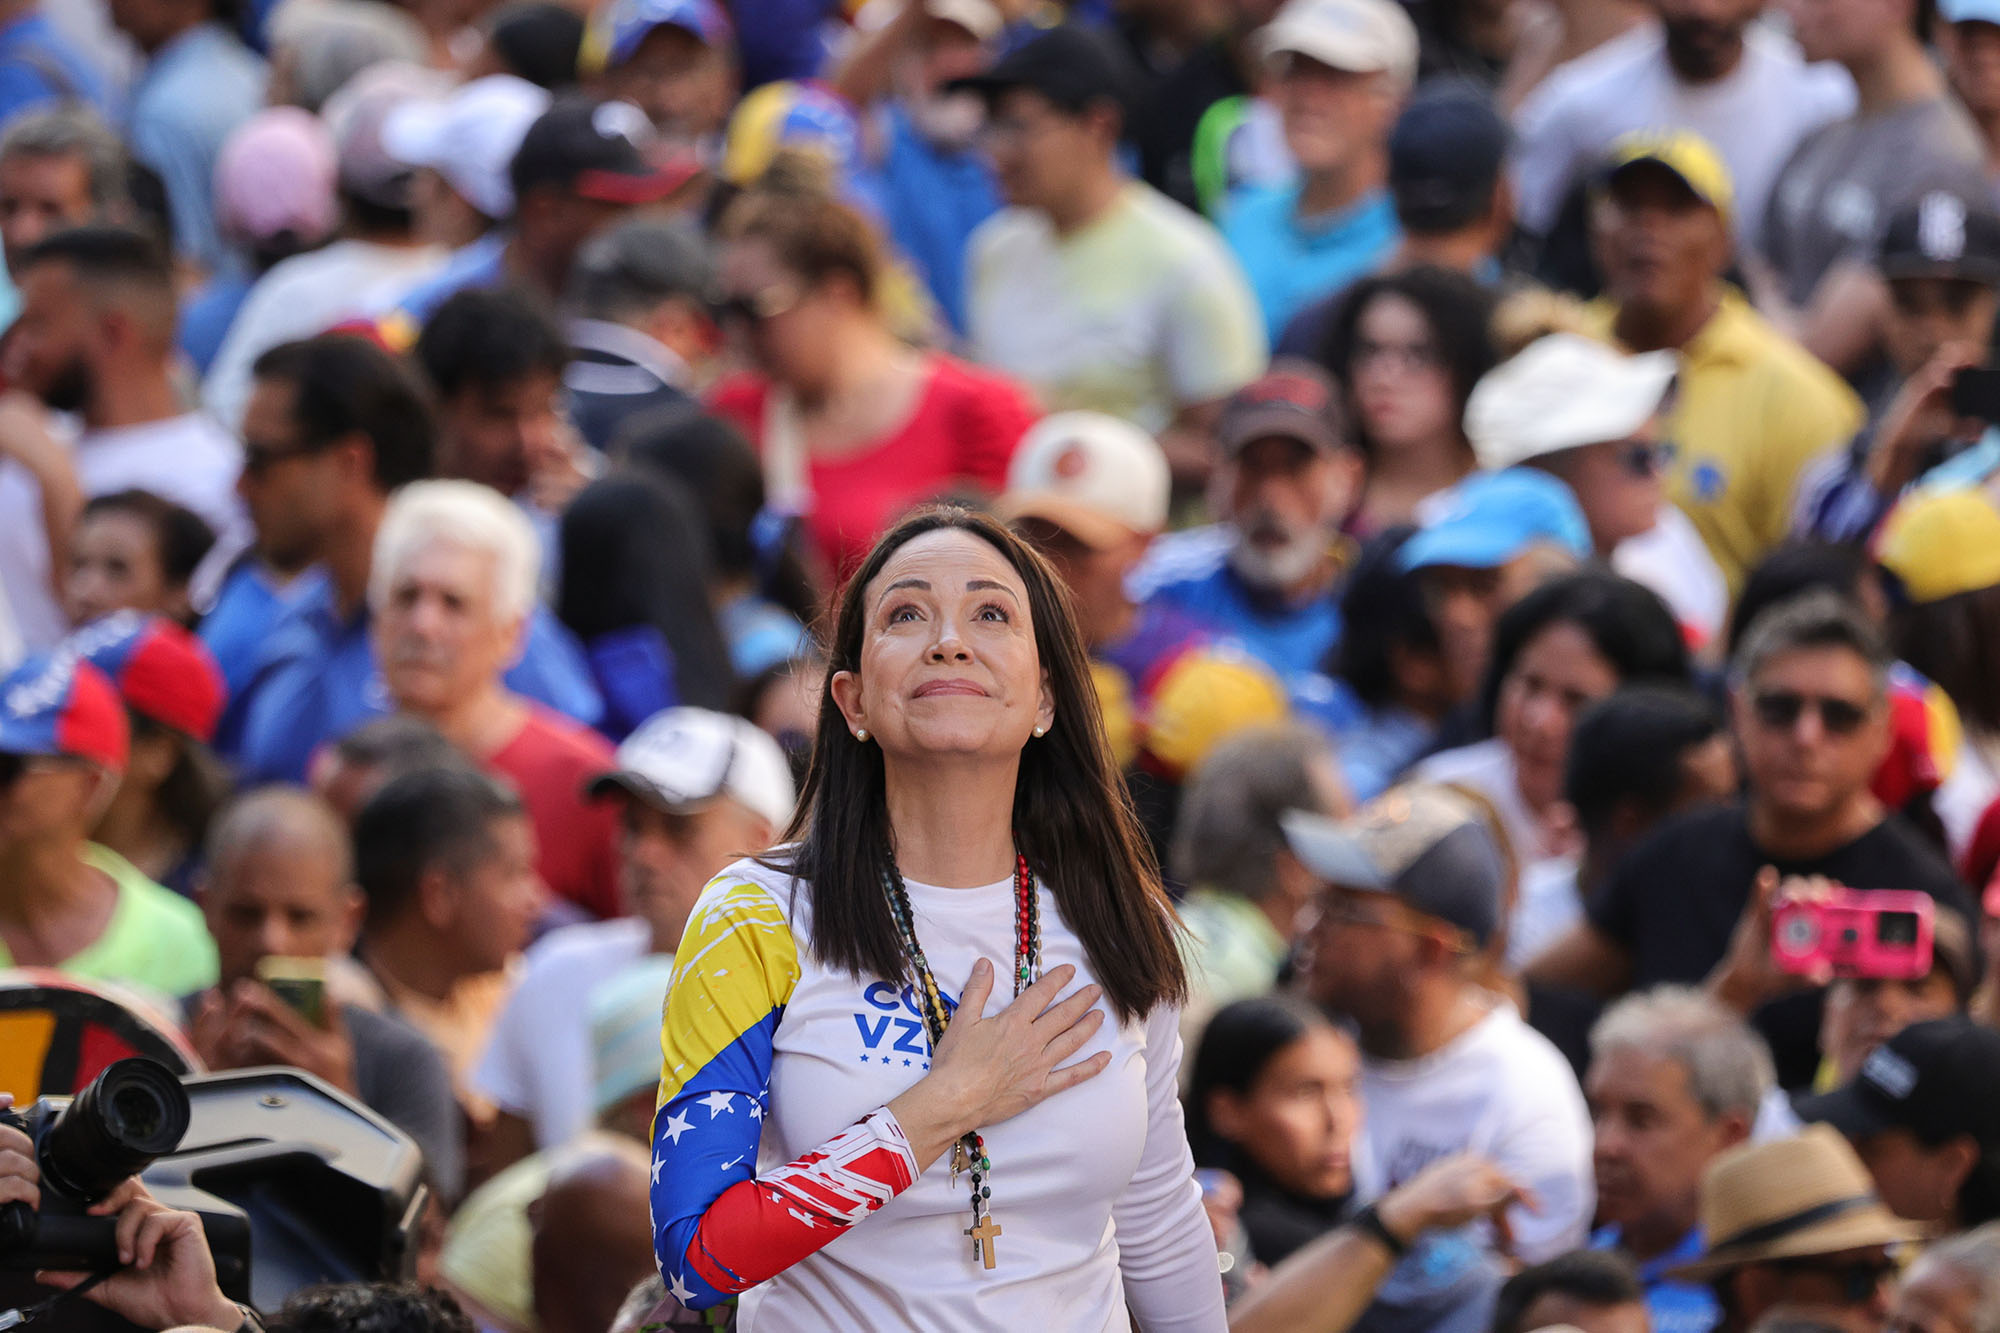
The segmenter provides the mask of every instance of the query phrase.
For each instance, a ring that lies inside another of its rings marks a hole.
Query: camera
[[[41,1175],[42,1205],[39,1212],[20,1201],[0,1206],[0,1263],[10,1267],[109,1267],[117,1262],[113,1218],[88,1217],[84,1210],[179,1146],[191,1122],[190,1100],[173,1072],[156,1061],[137,1056],[112,1063],[74,1098],[43,1098],[21,1112],[0,1113],[0,1121],[28,1134]]]
[[[1796,974],[1811,973],[1824,964],[1838,977],[1891,980],[1917,980],[1928,974],[1932,965],[1934,903],[1928,895],[1910,890],[1841,890],[1825,900],[1794,900],[1779,904],[1772,918],[1771,958],[1781,970]]]

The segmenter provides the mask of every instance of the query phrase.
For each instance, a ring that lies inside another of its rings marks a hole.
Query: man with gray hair
[[[1703,1253],[1707,1241],[1699,1226],[1700,1182],[1709,1161],[1749,1137],[1775,1076],[1765,1043],[1736,1014],[1694,988],[1665,986],[1626,997],[1609,1009],[1590,1032],[1591,1063],[1584,1083],[1593,1118],[1598,1231],[1592,1237],[1593,1247],[1621,1249],[1635,1260],[1655,1333],[1708,1333],[1720,1315],[1708,1288],[1667,1279],[1666,1271]]]
[[[15,272],[18,257],[47,236],[62,230],[91,223],[122,222],[129,219],[128,156],[116,133],[92,111],[81,106],[67,105],[23,115],[10,121],[0,139],[0,237],[9,273]]]
[[[1809,1083],[1817,1066],[1821,995],[1772,967],[1769,944],[1770,904],[1786,876],[1819,876],[1852,888],[1917,890],[1976,920],[1969,894],[1937,852],[1871,793],[1871,780],[1890,743],[1887,675],[1891,660],[1879,634],[1856,605],[1822,589],[1772,606],[1756,619],[1744,637],[1731,671],[1731,719],[1747,780],[1743,800],[1674,816],[1638,845],[1586,902],[1585,918],[1526,969],[1529,980],[1614,995],[1634,986],[1706,982],[1712,995],[1753,1020],[1770,1045],[1781,1085],[1792,1089]]]
[[[648,216],[629,220],[589,241],[579,253],[567,290],[570,318],[565,329],[573,354],[563,374],[571,421],[585,441],[600,451],[608,450],[620,425],[639,412],[690,402],[689,391],[698,381],[700,367],[714,354],[720,339],[705,302],[715,269],[700,234],[691,227]]]
[[[522,651],[527,623],[535,605],[540,546],[523,511],[489,487],[466,481],[419,481],[405,487],[389,502],[376,536],[369,588],[373,645],[383,684],[396,709],[425,719],[481,766],[514,782],[533,822],[539,846],[537,869],[551,891],[595,917],[619,916],[616,809],[586,802],[585,782],[616,767],[609,743],[592,731],[510,690],[503,676]]]

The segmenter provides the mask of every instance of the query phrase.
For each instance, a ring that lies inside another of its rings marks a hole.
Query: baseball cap
[[[660,1031],[662,1010],[675,960],[671,954],[643,956],[590,990],[587,1003],[593,1080],[593,1110],[599,1114],[641,1091],[657,1088],[660,1074]]]
[[[804,149],[820,154],[843,184],[854,179],[862,159],[860,125],[848,103],[829,90],[809,82],[787,80],[768,83],[743,97],[732,114],[725,135],[720,171],[725,180],[747,186],[762,178],[781,148]]]
[[[132,712],[206,744],[212,740],[225,703],[226,689],[219,666],[203,642],[170,619],[121,610],[102,617],[75,631],[63,646],[102,671]]]
[[[1343,821],[1304,811],[1288,811],[1279,818],[1290,852],[1320,880],[1354,890],[1392,895],[1417,911],[1463,930],[1479,946],[1485,945],[1498,927],[1506,869],[1492,833],[1477,807],[1462,794],[1435,783],[1411,783],[1389,789]]]
[[[1931,1143],[1965,1134],[1988,1146],[2000,1146],[2000,1033],[1962,1015],[1911,1024],[1871,1053],[1851,1080],[1828,1093],[1801,1098],[1795,1107],[1803,1120],[1830,1123],[1851,1141],[1892,1129],[1907,1129]]]
[[[359,198],[383,207],[406,208],[410,205],[414,168],[391,153],[383,140],[385,123],[396,108],[408,102],[426,102],[442,97],[449,84],[443,73],[403,61],[386,61],[363,70],[326,101],[319,114],[333,140],[339,186]]]
[[[599,12],[587,31],[579,61],[580,68],[589,74],[616,67],[630,59],[648,34],[660,27],[677,27],[710,48],[728,48],[734,45],[734,29],[725,9],[715,0],[615,0]]]
[[[510,74],[496,74],[469,81],[439,98],[403,103],[387,115],[381,130],[382,144],[392,158],[407,165],[437,171],[458,194],[490,219],[510,218],[516,200],[508,169],[529,129],[551,104],[548,91]]]
[[[978,92],[990,102],[1019,87],[1037,92],[1059,107],[1078,112],[1100,99],[1114,100],[1128,119],[1139,100],[1139,76],[1131,57],[1106,32],[1068,22],[1047,30],[1008,53],[984,73],[953,81],[948,88]]]
[[[226,233],[254,242],[267,242],[289,233],[303,244],[314,244],[331,233],[339,221],[336,193],[337,162],[334,144],[321,118],[292,105],[262,108],[232,132],[216,157],[213,180],[217,221]]]
[[[1147,433],[1122,419],[1091,411],[1069,411],[1043,418],[1023,437],[1010,464],[1006,490],[995,503],[995,515],[1007,522],[1037,518],[1056,525],[1095,549],[1111,547],[1135,534],[1152,535],[1163,530],[1167,524],[1171,483],[1167,461],[1157,442]]]
[[[1939,0],[1938,13],[1947,22],[1955,24],[1976,21],[2000,25],[2000,0]]]
[[[1874,559],[1898,580],[1901,592],[1914,603],[1923,604],[2000,584],[2000,512],[1982,488],[1966,485],[1918,487],[1892,509],[1875,538]]]
[[[1399,116],[1390,136],[1388,179],[1398,218],[1405,228],[1428,233],[1447,231],[1469,222],[1489,209],[1511,139],[1507,125],[1486,94],[1463,80],[1443,80],[1421,86]]]
[[[1469,397],[1464,424],[1481,468],[1504,469],[1542,456],[1585,445],[1626,439],[1658,412],[1676,374],[1677,356],[1668,350],[1628,356],[1599,341],[1570,332],[1546,335],[1482,377]]]
[[[1726,222],[1732,216],[1734,189],[1729,171],[1713,147],[1699,135],[1682,130],[1644,130],[1624,135],[1613,143],[1605,161],[1601,179],[1608,184],[1628,169],[1641,164],[1656,164],[1678,177],[1697,198],[1715,209]]]
[[[1592,551],[1587,521],[1568,487],[1547,473],[1519,467],[1474,474],[1442,494],[1421,528],[1398,552],[1398,565],[1404,572],[1437,565],[1481,569],[1502,566],[1537,544],[1552,544],[1586,559]]]
[[[623,101],[601,101],[583,96],[558,98],[526,131],[508,169],[512,190],[517,197],[538,186],[553,184],[567,187],[580,197],[618,204],[637,204],[659,200],[687,181],[696,171],[693,161],[664,163],[648,155],[654,141],[651,123],[640,109]]]
[[[587,781],[585,794],[597,799],[617,789],[679,815],[696,812],[725,794],[782,829],[792,817],[795,794],[789,765],[775,740],[748,721],[700,708],[678,707],[662,711],[644,723],[617,748],[614,768]]]
[[[125,710],[111,681],[100,670],[72,652],[31,655],[0,680],[0,754],[72,757],[91,761],[122,773],[129,753],[129,725]]]
[[[1232,456],[1258,439],[1277,437],[1299,441],[1317,450],[1331,452],[1346,444],[1344,422],[1335,385],[1326,372],[1314,363],[1294,358],[1277,361],[1265,374],[1236,392],[1225,406],[1217,430],[1218,440],[1225,453]]]
[[[1298,54],[1339,70],[1361,73],[1387,71],[1406,84],[1414,79],[1418,55],[1417,31],[1401,5],[1391,0],[1289,0],[1256,38],[1260,53],[1267,59],[1283,54]]]
[[[1933,191],[1893,212],[1883,233],[1877,267],[1888,279],[1928,277],[1967,279],[1991,287],[2000,286],[2000,216],[1982,206],[1968,204],[1961,196],[1947,191]]]

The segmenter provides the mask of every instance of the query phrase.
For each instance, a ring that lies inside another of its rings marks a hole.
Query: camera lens
[[[1914,912],[1885,912],[1878,915],[1877,938],[1884,945],[1914,946],[1918,936],[1918,917]]]
[[[144,1170],[158,1157],[177,1148],[192,1119],[188,1097],[175,1076],[162,1064],[143,1058],[129,1058],[110,1065],[64,1109],[43,1135],[38,1156],[45,1180],[59,1192],[86,1203],[98,1201],[127,1178]]]
[[[1804,913],[1795,913],[1784,916],[1779,924],[1779,937],[1784,947],[1791,952],[1802,952],[1813,947],[1817,943],[1819,935],[1818,924],[1814,918]]]

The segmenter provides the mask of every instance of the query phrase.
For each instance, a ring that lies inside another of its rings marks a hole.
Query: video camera
[[[17,1202],[0,1207],[0,1310],[33,1304],[51,1293],[31,1280],[34,1270],[94,1272],[117,1266],[113,1218],[88,1216],[87,1209],[135,1173],[164,1205],[200,1215],[223,1293],[271,1311],[296,1289],[321,1283],[404,1280],[413,1274],[417,1228],[427,1203],[420,1153],[408,1136],[341,1092],[297,1069],[256,1069],[182,1078],[150,1058],[126,1058],[109,1066],[74,1098],[49,1097],[4,1119],[30,1136],[43,1179],[40,1211]],[[83,1333],[128,1333],[129,1323],[80,1300],[64,1307],[51,1327]]]

